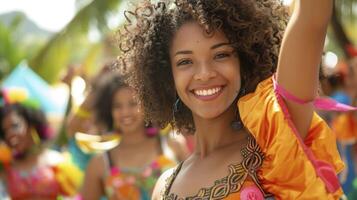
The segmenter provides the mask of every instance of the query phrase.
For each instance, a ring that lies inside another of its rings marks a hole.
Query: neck
[[[130,146],[143,143],[145,141],[149,138],[148,137],[145,132],[146,131],[144,126],[141,127],[133,131],[127,132],[122,132],[122,137],[120,146]]]
[[[15,160],[18,161],[26,161],[37,157],[43,152],[43,148],[42,146],[34,145],[29,148],[29,149],[22,153],[18,153],[14,155]]]
[[[199,155],[201,158],[205,158],[213,152],[221,148],[243,139],[245,135],[242,130],[235,130],[231,128],[231,123],[235,118],[235,112],[236,106],[234,105],[229,108],[229,109],[219,116],[213,119],[204,119],[194,115],[194,121],[196,129],[195,135],[196,143],[195,154]]]

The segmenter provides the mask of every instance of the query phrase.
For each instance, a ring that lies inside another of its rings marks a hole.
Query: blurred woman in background
[[[11,151],[12,157],[11,161],[2,164],[4,169],[0,171],[0,176],[6,191],[11,199],[56,199],[61,196],[71,196],[75,194],[81,178],[78,169],[74,167],[71,163],[66,160],[64,156],[57,152],[49,149],[45,146],[45,142],[52,136],[52,132],[48,124],[44,114],[34,100],[26,99],[20,101],[10,102],[7,97],[10,92],[2,91],[2,105],[0,105],[0,136],[5,142]]]
[[[156,181],[163,171],[175,165],[176,160],[183,160],[187,155],[187,151],[184,146],[171,141],[160,134],[158,129],[144,123],[144,116],[140,105],[136,98],[136,92],[125,81],[126,77],[118,74],[111,74],[106,77],[107,81],[102,87],[98,89],[93,103],[98,122],[106,125],[109,133],[114,134],[119,134],[121,138],[118,146],[104,153],[93,158],[90,162],[87,169],[82,192],[82,197],[86,200],[96,200],[104,195],[110,199],[144,200],[149,199]]]

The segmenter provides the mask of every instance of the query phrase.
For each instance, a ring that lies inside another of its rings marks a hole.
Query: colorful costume
[[[119,168],[114,165],[110,156],[110,152],[105,154],[107,159],[106,163],[108,171],[104,180],[105,186],[106,196],[110,199],[140,200],[150,200],[153,189],[157,180],[164,171],[176,165],[176,163],[172,157],[172,153],[165,144],[167,144],[161,140],[163,154],[150,164],[146,166],[134,169],[132,168],[129,169]]]
[[[82,177],[82,173],[71,163],[67,161],[63,160],[60,162],[55,164],[51,164],[39,166],[34,167],[30,172],[25,172],[16,170],[10,165],[5,165],[5,179],[6,189],[9,195],[13,200],[19,199],[37,198],[44,199],[56,199],[61,196],[71,196],[76,193],[81,181]]]
[[[337,150],[335,134],[331,131],[326,123],[315,113],[314,113],[310,129],[304,141],[302,140],[291,119],[282,97],[282,93],[271,77],[263,81],[257,86],[256,91],[245,96],[239,99],[238,104],[241,119],[246,128],[251,134],[258,146],[254,151],[250,151],[250,154],[254,154],[256,165],[248,165],[252,170],[245,173],[246,174],[250,172],[251,178],[256,174],[258,181],[253,178],[245,179],[238,185],[240,189],[235,191],[221,190],[226,192],[221,199],[261,199],[269,197],[269,193],[273,195],[275,199],[338,199],[343,193],[339,185],[336,175],[343,169],[344,165]],[[180,199],[173,195],[169,196],[169,188],[168,186],[163,199]],[[326,107],[326,102],[331,103],[329,100],[317,102]],[[179,168],[177,168],[172,177],[177,175]],[[260,166],[259,164],[259,157],[263,158]],[[243,166],[246,161],[243,153]],[[208,190],[217,189],[217,187],[213,187]],[[258,156],[259,154],[260,150],[263,156]],[[243,173],[236,173],[238,177]],[[209,191],[205,191],[214,194],[216,192]],[[236,181],[238,179],[228,179]],[[170,184],[170,180],[166,183]]]

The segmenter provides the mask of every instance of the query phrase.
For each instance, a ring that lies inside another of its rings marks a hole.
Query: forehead
[[[228,43],[229,41],[223,32],[224,31],[216,31],[211,35],[206,34],[204,29],[196,22],[191,21],[193,22],[188,22],[183,24],[177,31],[174,36],[172,41],[171,50],[175,50],[184,49],[192,47],[197,47],[198,44],[201,47],[206,47],[204,46],[210,47],[213,45],[220,43]]]
[[[2,121],[3,122],[1,122],[4,127],[11,124],[15,122],[24,122],[24,118],[17,113],[18,112],[12,111],[8,113],[4,116],[4,117]]]
[[[135,93],[133,89],[128,87],[123,87],[119,89],[114,93],[114,98],[116,101],[120,101],[124,100],[122,101],[129,99],[133,99],[135,97]]]

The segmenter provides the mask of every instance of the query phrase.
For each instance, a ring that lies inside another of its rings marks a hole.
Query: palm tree
[[[334,3],[334,7],[333,14],[331,22],[332,28],[333,29],[336,41],[342,50],[346,58],[350,58],[352,54],[348,51],[347,46],[352,45],[356,42],[357,38],[350,37],[355,34],[348,34],[347,30],[353,30],[350,32],[356,32],[357,27],[355,21],[356,23],[357,17],[357,0],[335,0]]]
[[[57,81],[61,69],[66,68],[72,59],[74,59],[74,55],[76,51],[83,51],[83,48],[91,48],[88,54],[93,54],[93,52],[98,52],[99,45],[90,46],[86,45],[84,40],[87,36],[89,29],[95,26],[101,33],[105,33],[109,31],[107,17],[118,10],[121,0],[94,0],[86,6],[82,8],[65,28],[55,35],[49,41],[29,63],[32,68],[42,77],[49,82]],[[84,56],[83,56],[77,60],[82,60]]]
[[[18,37],[19,37],[16,33],[22,21],[22,16],[16,16],[12,21],[9,26],[7,26],[1,22],[0,23],[0,76],[0,80],[1,80],[16,66],[23,60],[26,58],[26,54],[22,44],[18,41]]]

